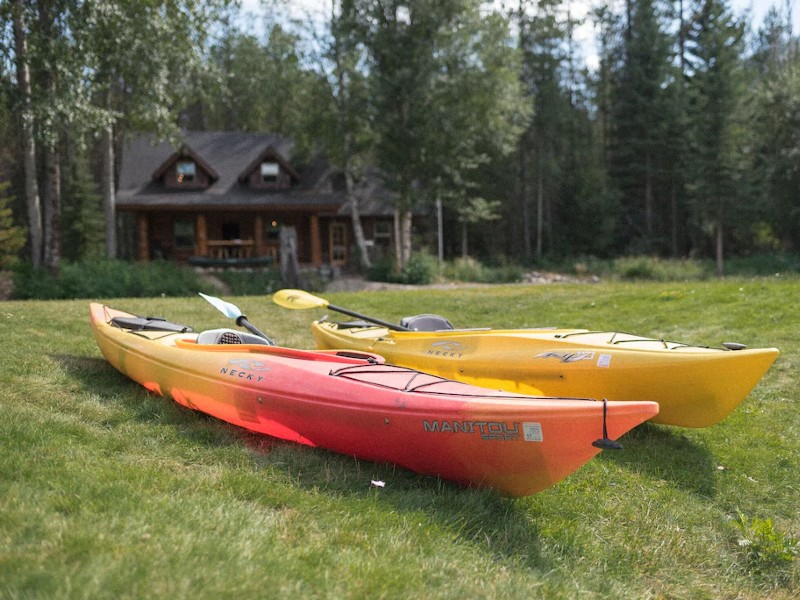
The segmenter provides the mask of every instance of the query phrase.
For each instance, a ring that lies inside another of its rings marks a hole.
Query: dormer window
[[[244,186],[252,190],[281,191],[291,189],[292,185],[300,180],[299,176],[289,164],[274,147],[269,146],[256,156],[238,176],[238,181]]]
[[[274,183],[278,181],[279,169],[279,165],[277,162],[269,161],[261,162],[260,168],[261,180],[264,183]]]
[[[180,160],[176,165],[177,181],[179,184],[193,182],[196,176],[196,162],[189,160]]]

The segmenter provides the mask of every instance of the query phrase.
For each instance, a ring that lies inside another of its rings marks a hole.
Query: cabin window
[[[194,161],[188,160],[183,160],[178,162],[176,166],[177,178],[177,183],[186,183],[194,181],[196,176],[196,165]]]
[[[195,227],[194,220],[190,219],[175,220],[173,226],[173,234],[174,244],[176,248],[193,248],[195,244]]]
[[[260,171],[261,177],[261,181],[265,183],[273,183],[278,181],[279,169],[278,163],[274,162],[267,161],[262,163],[261,164]]]

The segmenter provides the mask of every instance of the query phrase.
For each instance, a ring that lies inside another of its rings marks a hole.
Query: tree
[[[757,222],[762,224],[762,232],[768,235],[762,243],[775,239],[783,250],[792,251],[800,247],[800,213],[797,209],[797,199],[800,194],[800,163],[797,158],[800,145],[800,66],[798,62],[798,40],[792,37],[789,18],[774,10],[769,12],[759,33],[753,54],[749,61],[753,75],[752,83],[748,88],[752,111],[747,129],[750,133],[748,146],[753,148],[751,170],[754,175],[753,188],[761,193],[754,194],[759,201],[760,214]]]
[[[480,166],[487,163],[487,152],[510,153],[521,131],[524,111],[517,73],[517,54],[509,44],[508,21],[497,13],[481,14],[479,2],[468,0],[414,0],[407,2],[392,0],[359,0],[357,13],[369,57],[370,101],[375,139],[375,159],[388,177],[388,184],[398,193],[397,212],[398,233],[395,253],[399,268],[403,268],[411,252],[411,212],[422,197],[433,203],[437,182],[452,190],[463,190]]]
[[[469,255],[468,248],[468,236],[469,226],[499,219],[497,212],[500,205],[500,201],[487,201],[483,198],[475,197],[470,199],[458,209],[458,219],[462,226],[462,257],[467,259]]]
[[[177,115],[184,104],[188,86],[186,80],[197,72],[203,46],[213,22],[222,16],[229,0],[157,0],[149,3],[136,0],[116,0],[81,4],[77,3],[71,28],[76,39],[87,52],[83,68],[95,74],[89,92],[97,103],[89,127],[101,131],[102,159],[101,184],[106,224],[106,252],[109,257],[116,257],[117,247],[115,201],[114,197],[115,181],[116,147],[124,137],[123,126],[139,131],[156,131],[160,136],[174,138],[178,136]]]
[[[21,124],[25,186],[25,193],[30,241],[31,261],[34,267],[40,266],[42,261],[43,241],[41,206],[38,186],[36,156],[36,142],[34,132],[34,117],[28,46],[28,16],[24,0],[15,0],[10,8],[4,6],[4,12],[11,11],[13,20],[14,41],[17,85],[20,105],[19,110]]]
[[[24,228],[15,225],[13,218],[12,211],[9,205],[12,201],[11,197],[7,195],[10,185],[7,181],[0,183],[0,270],[8,268],[14,265],[18,259],[18,254],[25,244],[25,238],[26,236]]]
[[[86,153],[73,149],[66,161],[65,180],[63,195],[64,204],[63,213],[63,231],[64,259],[76,261],[82,258],[100,258],[106,254],[105,237],[105,223],[102,197],[91,174]]]
[[[541,260],[544,248],[546,214],[551,216],[560,176],[560,161],[565,120],[570,109],[568,101],[563,92],[563,66],[566,59],[567,23],[559,15],[561,4],[560,0],[547,0],[537,3],[536,12],[529,16],[527,7],[521,1],[518,12],[520,39],[523,61],[521,72],[523,85],[532,105],[532,117],[525,133],[520,139],[520,189],[526,190],[530,187],[535,188],[536,206],[536,258]],[[523,192],[524,241],[523,245],[526,258],[532,256],[532,236],[530,230],[531,219],[527,194]]]
[[[371,268],[371,261],[360,217],[360,197],[355,187],[366,178],[365,163],[371,149],[373,139],[366,109],[368,101],[366,78],[361,68],[365,57],[363,46],[359,40],[356,8],[352,0],[341,0],[337,3],[333,0],[331,4],[330,33],[326,55],[331,66],[328,70],[328,85],[331,92],[333,109],[331,134],[326,145],[333,160],[340,165],[344,173],[346,195],[361,266],[366,269]]]
[[[318,100],[319,76],[305,65],[307,58],[302,50],[300,37],[279,23],[271,23],[262,42],[257,36],[243,33],[234,28],[227,28],[216,43],[212,45],[200,71],[202,78],[194,93],[199,95],[202,103],[202,118],[198,124],[202,129],[256,132],[267,132],[298,138],[304,137],[309,114],[321,108],[313,103]]]
[[[735,20],[724,0],[696,0],[692,6],[692,15],[686,40],[686,45],[689,74],[688,93],[690,100],[690,129],[693,135],[688,178],[691,201],[690,205],[695,227],[701,236],[712,234],[718,277],[724,274],[725,235],[739,208],[741,176],[741,118],[740,103],[742,96],[741,59],[743,36],[743,25]]]
[[[667,197],[659,197],[659,191],[668,187],[663,185],[665,168],[662,159],[667,155],[664,143],[672,114],[665,91],[672,75],[670,64],[670,42],[664,30],[663,18],[658,0],[626,0],[626,17],[622,27],[620,61],[612,76],[612,100],[610,149],[610,172],[613,184],[621,192],[630,249],[652,252],[661,249],[657,239],[663,237],[663,227],[658,226],[666,220],[659,217],[659,207],[668,205]]]

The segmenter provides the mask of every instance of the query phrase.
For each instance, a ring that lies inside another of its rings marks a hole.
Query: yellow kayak
[[[391,363],[482,386],[531,395],[591,397],[623,401],[649,400],[659,402],[660,410],[652,422],[685,427],[705,427],[720,422],[744,400],[780,354],[776,348],[746,349],[737,344],[728,344],[726,348],[709,348],[616,332],[599,332],[582,329],[454,329],[447,320],[436,315],[421,315],[404,320],[398,325],[367,318],[382,324],[377,325],[360,320],[350,324],[318,319],[311,328],[319,349],[352,349],[379,354]],[[272,299],[280,305],[291,308],[312,308],[309,294],[295,290],[280,290]],[[360,314],[333,306],[314,296],[316,305],[363,318]]]

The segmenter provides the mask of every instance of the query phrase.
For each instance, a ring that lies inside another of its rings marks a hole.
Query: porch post
[[[255,231],[254,232],[254,247],[255,245],[254,254],[256,256],[260,256],[264,255],[265,251],[263,243],[263,232],[264,234],[263,218],[261,214],[256,214],[254,222]]]
[[[195,254],[199,256],[208,256],[208,248],[207,223],[205,213],[199,213],[196,217],[196,233]]]
[[[311,262],[314,266],[318,266],[322,264],[322,247],[320,225],[318,215],[312,214],[310,218],[311,248]]]
[[[148,214],[140,211],[136,216],[136,260],[142,262],[149,262],[149,231]]]

